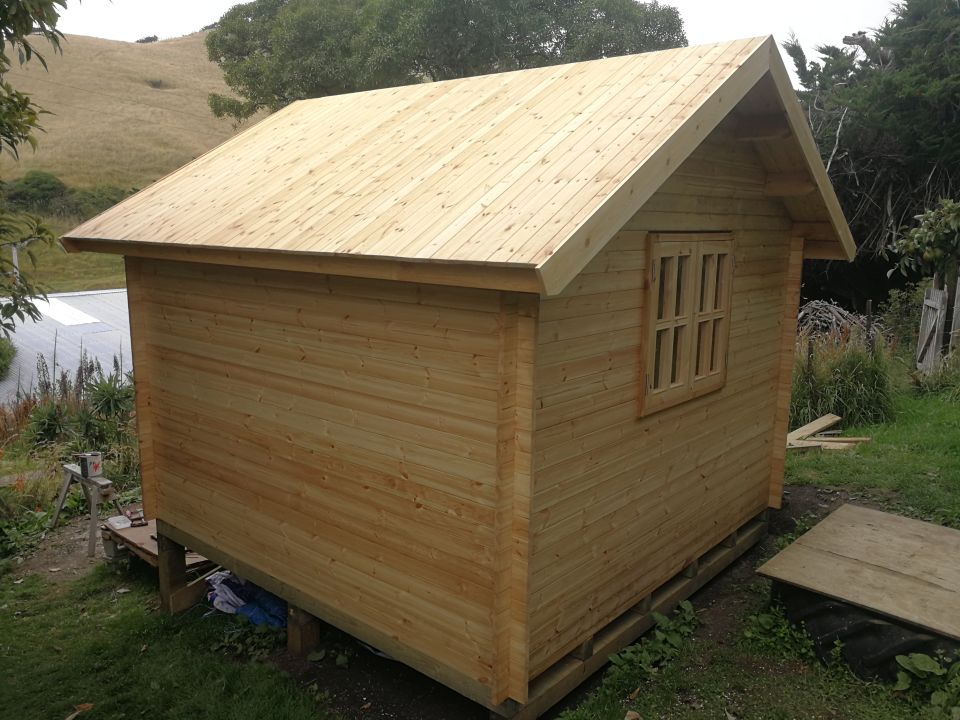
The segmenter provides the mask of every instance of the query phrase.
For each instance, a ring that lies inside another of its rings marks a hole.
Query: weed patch
[[[577,708],[565,711],[560,716],[561,720],[621,720],[628,703],[642,691],[641,685],[649,680],[680,655],[686,641],[693,633],[697,625],[697,618],[692,606],[688,601],[684,601],[670,617],[655,613],[656,627],[654,632],[610,658],[610,666],[604,676],[600,687]]]
[[[802,338],[798,346],[806,351],[797,354],[793,371],[789,426],[795,428],[810,422],[823,415],[832,413],[840,416],[845,426],[885,422],[892,418],[893,410],[893,389],[891,381],[890,355],[884,343],[879,341],[873,348],[854,332],[840,332]]]

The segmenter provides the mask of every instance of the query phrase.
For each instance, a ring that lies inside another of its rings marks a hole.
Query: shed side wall
[[[538,340],[530,600],[531,676],[536,676],[768,505],[785,281],[791,224],[781,204],[763,197],[764,172],[750,144],[734,142],[719,129],[708,139],[561,295],[542,301]],[[736,253],[727,380],[723,390],[638,419],[640,350],[646,263],[645,231],[729,231],[736,232]]]
[[[497,292],[160,261],[141,261],[136,275],[139,357],[150,372],[150,446],[154,462],[158,516],[178,529],[222,549],[327,606],[332,621],[371,643],[388,637],[399,653],[405,646],[431,663],[410,662],[466,694],[488,703],[495,664],[494,613],[499,416],[503,411],[499,380],[502,304]]]

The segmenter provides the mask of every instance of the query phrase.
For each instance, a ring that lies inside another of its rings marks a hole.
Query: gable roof
[[[63,238],[66,248],[337,273],[558,293],[762,78],[769,77],[816,189],[816,201],[793,218],[815,224],[822,243],[835,243],[851,258],[855,247],[772,38],[751,39],[296,102],[74,230]]]

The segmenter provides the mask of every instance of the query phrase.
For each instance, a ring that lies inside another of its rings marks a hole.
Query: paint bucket
[[[103,474],[102,453],[98,452],[75,453],[80,467],[81,475],[86,478],[100,477]]]

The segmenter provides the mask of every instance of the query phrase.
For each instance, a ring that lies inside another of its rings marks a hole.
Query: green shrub
[[[22,209],[35,210],[40,210],[67,194],[68,186],[56,176],[51,173],[39,170],[30,170],[21,178],[7,183],[4,194],[8,203]]]
[[[2,195],[5,203],[13,209],[61,217],[86,219],[100,213],[129,196],[134,191],[107,185],[102,185],[91,188],[71,188],[55,175],[44,171],[32,170],[19,179],[3,184]]]
[[[61,405],[51,399],[39,404],[33,409],[27,429],[27,434],[30,441],[35,444],[46,444],[54,442],[61,438],[65,430],[67,422],[65,410]]]
[[[790,412],[790,427],[798,427],[829,413],[840,415],[845,426],[879,423],[891,419],[893,413],[889,350],[883,342],[877,342],[873,349],[855,333],[845,332],[810,338],[802,337],[799,346],[803,351],[797,355],[793,373]]]
[[[16,354],[16,348],[12,342],[8,338],[0,337],[0,380],[4,379],[8,374],[13,360]]]
[[[881,309],[881,320],[894,352],[912,353],[917,344],[924,296],[928,283],[912,284],[901,290],[895,289],[890,291],[886,302]]]

